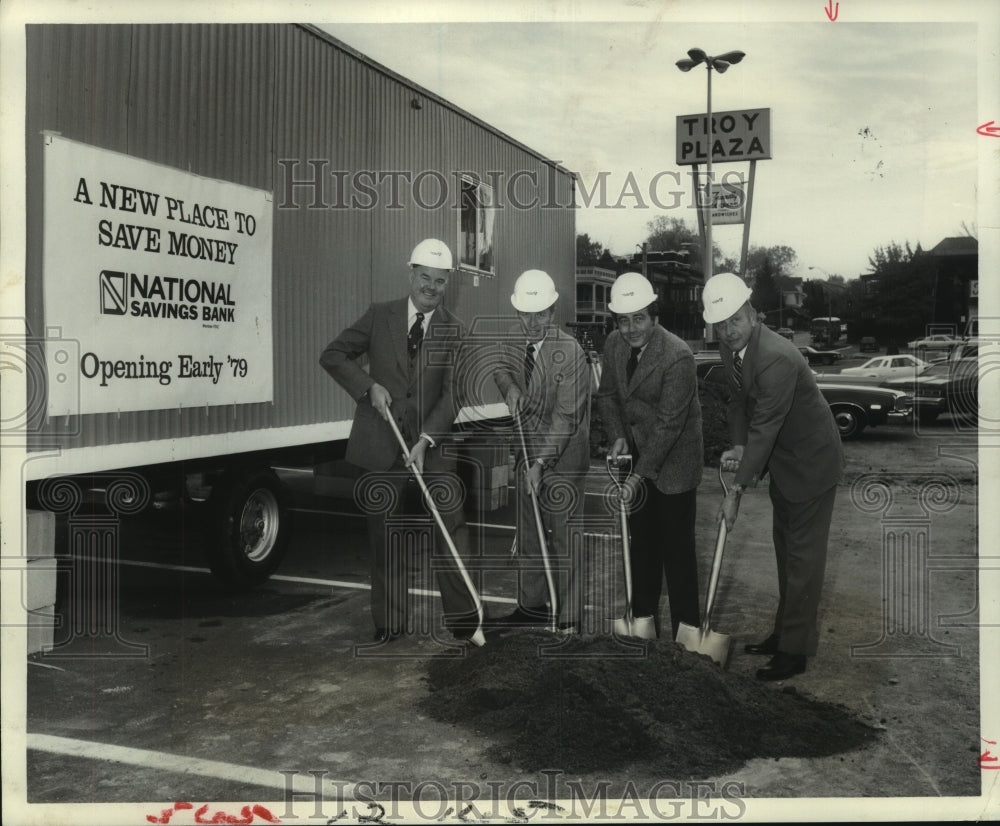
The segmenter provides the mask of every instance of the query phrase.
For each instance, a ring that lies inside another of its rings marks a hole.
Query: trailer
[[[171,491],[206,502],[213,539],[206,543],[211,570],[232,585],[252,585],[268,578],[280,563],[288,535],[283,486],[274,468],[289,465],[336,467],[349,433],[355,403],[318,367],[318,355],[330,340],[374,303],[406,294],[406,259],[417,240],[438,237],[451,245],[457,262],[444,303],[470,326],[512,315],[508,295],[522,270],[541,267],[552,275],[562,296],[574,295],[574,176],[558,164],[310,25],[241,25],[28,25],[26,33],[26,231],[24,347],[29,401],[23,474],[29,503],[52,510],[67,479],[82,487],[132,486],[118,501],[140,505],[148,492]],[[489,381],[459,419],[485,421],[506,411]],[[560,307],[560,324],[573,317],[570,300]]]

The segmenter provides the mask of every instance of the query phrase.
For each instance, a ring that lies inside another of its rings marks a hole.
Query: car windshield
[[[920,375],[923,376],[943,376],[947,377],[949,374],[949,365],[945,362],[939,364],[935,364],[925,369]]]

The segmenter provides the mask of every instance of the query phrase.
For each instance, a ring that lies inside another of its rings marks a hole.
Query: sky
[[[1000,139],[977,135],[977,126],[1000,118],[1000,4],[992,0],[648,0],[301,0],[249,0],[239,3],[184,0],[138,4],[115,0],[86,3],[50,0],[41,6],[14,3],[17,12],[39,22],[298,22],[314,24],[376,61],[442,97],[579,176],[578,195],[603,178],[606,195],[578,208],[576,228],[617,255],[631,255],[648,235],[649,222],[662,216],[680,218],[696,229],[689,167],[675,164],[675,117],[706,112],[707,73],[701,67],[684,74],[673,65],[695,46],[713,55],[740,49],[747,57],[724,74],[713,73],[712,110],[770,109],[772,158],[758,161],[749,235],[751,245],[792,247],[799,258],[793,276],[824,278],[831,273],[853,278],[867,271],[875,249],[895,243],[931,248],[945,237],[974,232],[980,239],[981,262],[995,267],[1000,236]],[[740,258],[743,225],[715,226],[714,241],[725,257]],[[748,162],[715,164],[716,176],[748,173]],[[6,26],[16,25],[8,1]]]
[[[604,172],[607,196],[579,209],[576,228],[620,256],[632,253],[647,236],[649,222],[659,216],[680,217],[696,228],[689,168],[675,164],[676,116],[706,112],[706,71],[701,67],[684,74],[673,65],[693,46],[715,55],[738,48],[747,57],[724,74],[713,74],[712,111],[770,108],[772,159],[758,161],[750,230],[751,245],[787,245],[798,253],[798,276],[824,278],[831,272],[852,278],[869,271],[868,260],[876,248],[894,242],[931,248],[943,238],[977,229],[977,25],[936,15],[890,22],[829,21],[820,2],[815,13],[808,21],[674,22],[667,14],[640,21],[321,23],[325,30],[379,62],[445,98],[577,174],[589,192]],[[743,225],[715,226],[714,239],[724,255],[739,259]],[[747,174],[748,162],[715,164],[716,180],[724,172]],[[841,13],[846,19],[851,3],[843,2]]]

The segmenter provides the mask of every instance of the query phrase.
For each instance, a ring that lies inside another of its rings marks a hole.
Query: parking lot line
[[[36,733],[26,733],[26,745],[28,749],[66,756],[108,762],[118,762],[158,771],[211,777],[244,785],[253,785],[285,791],[289,782],[288,778],[278,771],[156,751]],[[321,792],[325,800],[336,800],[354,796],[354,784],[324,779]],[[293,792],[308,795],[318,792],[314,775],[297,773],[289,777]]]
[[[290,582],[298,584],[310,584],[360,590],[370,590],[370,584],[328,579],[279,574],[272,574],[268,580],[272,580]],[[118,564],[136,567],[178,571],[211,575],[210,569],[201,567],[188,566],[123,559],[118,559]],[[482,595],[484,601],[515,604],[517,599],[512,598]],[[438,592],[434,590],[414,588],[410,588],[409,593],[413,595],[428,596],[437,596]],[[82,555],[76,558],[92,562],[106,562],[109,560],[89,555]]]

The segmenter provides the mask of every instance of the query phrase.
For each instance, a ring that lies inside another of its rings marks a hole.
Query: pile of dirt
[[[654,641],[643,648],[627,648],[610,637],[575,637],[554,649],[554,636],[541,632],[521,632],[491,638],[488,645],[462,658],[433,658],[427,677],[429,692],[422,706],[434,719],[467,727],[484,741],[486,758],[531,772],[549,768],[575,774],[618,769],[637,762],[659,776],[678,778],[715,776],[735,770],[753,757],[826,757],[858,748],[877,738],[877,732],[852,718],[845,709],[808,699],[789,686],[783,689],[723,670],[706,657],[689,652],[672,642]]]

